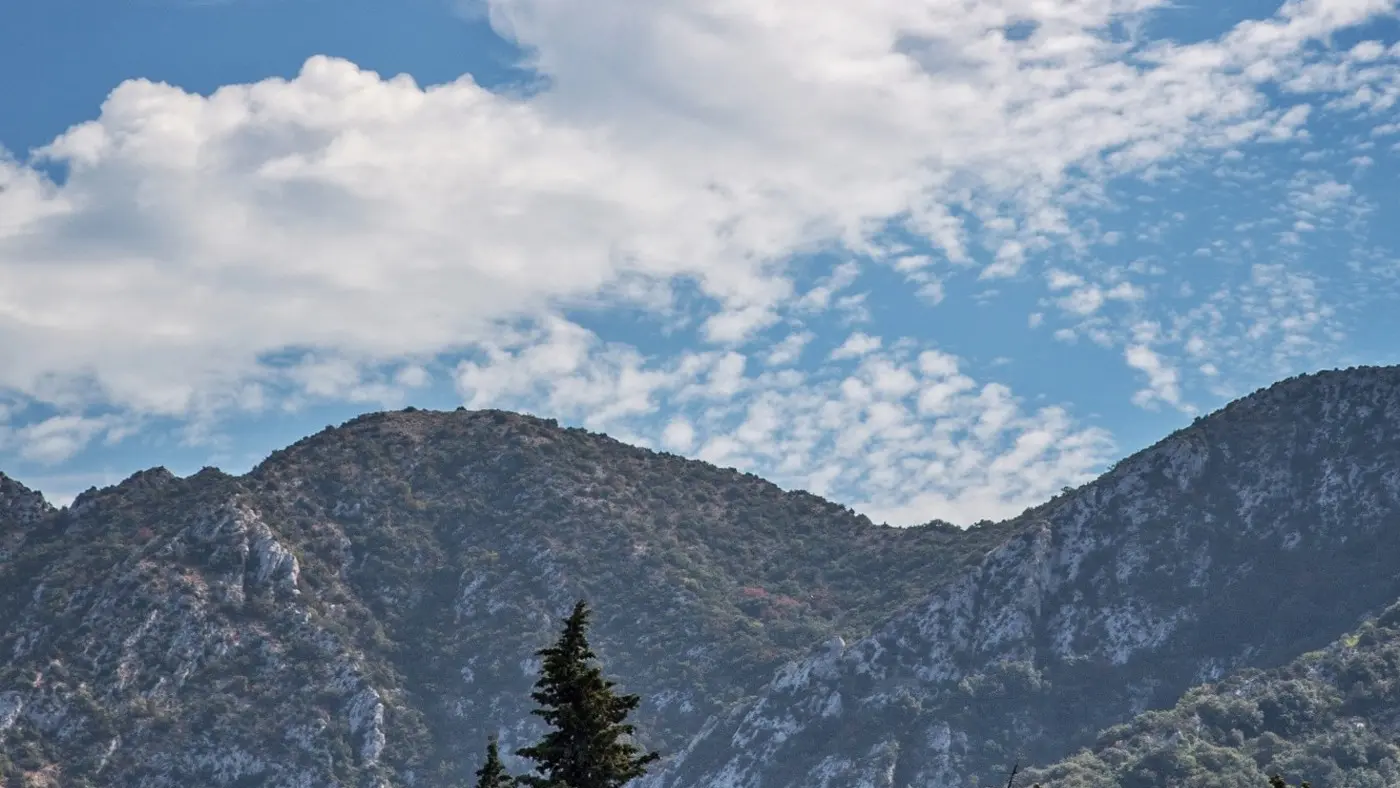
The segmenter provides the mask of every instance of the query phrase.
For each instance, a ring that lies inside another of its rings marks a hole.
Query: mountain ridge
[[[821,656],[788,670],[796,685],[779,675],[734,726],[721,726],[692,743],[683,759],[701,758],[703,766],[676,766],[651,778],[649,785],[963,785],[968,776],[1004,772],[1023,753],[1041,762],[1074,749],[1075,737],[1057,740],[1025,710],[1078,708],[1096,730],[1118,717],[1168,702],[1195,683],[1245,665],[1276,662],[1299,645],[1317,646],[1318,599],[1291,588],[1276,589],[1256,565],[1264,555],[1280,570],[1312,571],[1321,565],[1383,568],[1400,561],[1400,544],[1394,537],[1400,498],[1400,372],[1392,368],[1291,379],[1275,385],[1138,453],[1090,484],[1022,515],[1020,529],[982,565],[841,654]],[[1387,570],[1363,593],[1333,595],[1327,625],[1353,620],[1400,596],[1400,581]],[[1328,426],[1337,417],[1351,433],[1329,436],[1344,457],[1362,458],[1342,478],[1328,457],[1313,457],[1322,445],[1315,432],[1300,436],[1300,423]],[[822,740],[864,741],[868,751],[837,764],[816,757]],[[1196,489],[1233,466],[1255,477],[1242,488]],[[1137,681],[1114,679],[1143,647],[1153,651],[1155,662]],[[1320,506],[1285,494],[1321,477]],[[1350,548],[1326,542],[1343,518],[1359,537]],[[1134,584],[1165,570],[1170,583],[1134,597]],[[1273,617],[1271,629],[1238,615],[1239,599],[1252,601],[1256,615]],[[1219,650],[1211,638],[1244,627],[1246,640]],[[995,712],[985,692],[1008,693],[1020,701]],[[1228,511],[1243,528],[1219,529],[1210,522]],[[1336,493],[1338,486],[1357,493],[1354,507]],[[1204,633],[1175,643],[1177,628]],[[1211,560],[1226,561],[1226,576],[1211,571]],[[1019,752],[1023,740],[1041,743],[1039,751]],[[902,731],[871,740],[870,730]],[[730,755],[725,739],[746,743]],[[1194,515],[1209,527],[1185,528]],[[992,671],[969,670],[967,665],[991,665]],[[1002,735],[983,739],[990,727]],[[1189,596],[1193,604],[1168,603]]]
[[[231,715],[249,708],[243,693],[292,681],[322,688],[316,698],[288,692],[301,705],[271,704],[302,740],[323,723],[346,747],[318,750],[315,757],[350,760],[345,779],[375,779],[441,765],[444,757],[463,768],[474,754],[458,742],[433,742],[434,730],[479,713],[494,723],[468,722],[471,741],[496,731],[507,749],[527,736],[528,658],[560,609],[582,594],[600,602],[599,649],[640,682],[651,702],[642,715],[661,742],[677,741],[784,657],[876,619],[939,580],[926,560],[967,535],[951,527],[899,531],[874,525],[845,508],[699,463],[664,457],[508,413],[405,413],[362,418],[289,447],[240,478],[209,469],[182,479],[160,470],[140,473],[109,489],[89,491],[35,526],[7,533],[21,560],[0,564],[0,654],[20,646],[20,658],[2,667],[0,682],[34,681],[52,654],[108,652],[92,633],[113,630],[179,654],[158,659],[155,652],[81,667],[88,687],[173,659],[174,678],[159,669],[141,681],[121,679],[98,704],[108,716],[145,722],[129,709],[155,697],[180,724],[194,706],[239,731]],[[213,751],[186,759],[197,731],[177,726],[182,754],[142,758],[164,770],[130,777],[154,785],[217,780],[273,767],[244,747],[231,764]],[[256,680],[234,692],[189,693],[177,682],[227,671],[250,672]],[[900,583],[872,589],[862,577],[873,563],[912,570]],[[83,577],[105,578],[108,588],[51,598],[42,587],[78,587]],[[68,706],[85,682],[76,682],[56,700],[29,691],[23,709],[50,701]],[[30,740],[67,750],[38,717]],[[339,664],[332,676],[305,662],[319,652]],[[476,621],[488,631],[480,637],[454,629],[457,620]],[[247,652],[249,626],[259,633],[254,655]]]
[[[1385,525],[1397,502],[1400,369],[1370,368],[1301,376],[1269,386],[1121,461],[1101,477],[1009,520],[963,529],[938,522],[905,530],[876,525],[843,507],[745,475],[505,411],[370,413],[292,444],[237,478],[210,468],[185,478],[152,468],[56,510],[20,484],[0,475],[0,651],[17,656],[0,664],[0,736],[27,774],[61,766],[69,784],[443,785],[469,772],[486,733],[499,734],[506,752],[533,736],[523,704],[533,650],[576,596],[590,596],[599,608],[598,649],[631,690],[643,692],[642,734],[674,756],[645,785],[960,785],[1008,765],[1028,739],[1040,764],[1071,754],[1090,734],[1048,735],[1060,707],[1092,678],[1101,709],[1074,706],[1076,726],[1097,728],[1175,701],[1187,687],[1239,668],[1282,663],[1329,633],[1303,631],[1320,591],[1341,608],[1334,630],[1400,596],[1390,576],[1347,592],[1318,579],[1297,589],[1272,586],[1256,564],[1264,557],[1307,569],[1299,550],[1322,547],[1326,566],[1380,566],[1395,555]],[[1240,623],[1280,599],[1294,603],[1266,632]],[[280,720],[275,732],[247,726],[244,715]],[[1198,631],[1229,640],[1217,649],[1181,633]],[[1198,599],[1227,587],[1229,606]],[[1310,491],[1296,502],[1279,497],[1289,489]],[[918,736],[873,735],[908,728]]]

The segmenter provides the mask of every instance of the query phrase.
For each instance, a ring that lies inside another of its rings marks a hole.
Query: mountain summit
[[[1123,461],[1099,479],[1008,521],[964,530],[939,522],[908,530],[879,526],[841,506],[743,474],[636,448],[549,421],[499,411],[401,412],[364,416],[283,449],[241,478],[208,469],[183,480],[157,468],[53,511],[36,493],[0,476],[0,772],[79,786],[452,786],[467,780],[490,733],[507,755],[536,736],[525,705],[536,666],[529,657],[578,597],[596,608],[595,649],[644,702],[638,717],[643,742],[669,756],[646,781],[649,786],[960,786],[992,779],[1015,759],[1047,765],[1093,743],[1096,732],[1238,670],[1280,666],[1341,636],[1400,596],[1400,369],[1369,368],[1293,378],[1241,400]]]
[[[0,473],[0,525],[23,525],[35,522],[52,513],[54,509],[45,499],[43,495]]]

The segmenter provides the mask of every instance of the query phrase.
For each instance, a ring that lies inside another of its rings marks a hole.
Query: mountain
[[[647,701],[639,717],[653,746],[679,751],[710,716],[752,693],[778,665],[831,638],[852,637],[955,576],[1005,538],[1006,526],[888,528],[806,493],[787,493],[755,477],[642,450],[551,422],[500,412],[405,412],[367,416],[280,450],[243,478],[208,469],[183,480],[161,469],[137,474],[114,488],[86,493],[59,512],[9,479],[0,516],[0,725],[14,768],[36,773],[61,766],[64,785],[230,785],[419,784],[440,774],[469,775],[489,733],[499,732],[506,753],[534,738],[527,697],[536,667],[529,656],[552,637],[559,616],[583,596],[600,611],[594,635],[599,652]]]
[[[1293,378],[1241,400],[1123,461],[1099,479],[1004,523],[889,529],[803,492],[785,492],[755,477],[633,447],[549,421],[496,411],[400,412],[366,416],[298,442],[239,478],[209,468],[185,479],[156,468],[55,510],[16,481],[0,478],[0,776],[65,786],[442,786],[464,783],[493,731],[506,753],[534,738],[527,693],[536,667],[532,657],[576,598],[587,597],[598,612],[594,642],[609,668],[646,699],[639,721],[644,742],[670,756],[641,788],[956,785],[996,781],[1016,759],[1048,769],[1104,741],[1097,732],[1190,699],[1195,685],[1284,667],[1341,637],[1400,596],[1400,368],[1365,368]]]
[[[1119,464],[1100,479],[1016,518],[1009,539],[969,571],[853,644],[786,665],[756,697],[708,727],[666,770],[648,780],[650,788],[769,786],[960,786],[1008,772],[1013,762],[1048,764],[1093,741],[1095,732],[1149,709],[1169,706],[1189,688],[1240,669],[1277,666],[1338,637],[1365,616],[1400,598],[1400,368],[1329,373],[1288,380],[1223,409]]]

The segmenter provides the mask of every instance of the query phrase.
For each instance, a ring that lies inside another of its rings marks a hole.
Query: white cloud
[[[68,459],[84,449],[92,440],[105,433],[109,442],[123,439],[133,427],[114,417],[91,418],[69,415],[51,417],[16,429],[0,432],[0,444],[15,448],[20,458],[44,465],[55,465]]]
[[[1134,301],[1142,301],[1146,296],[1145,290],[1129,282],[1119,282],[1107,290],[1105,294],[1106,298],[1111,300]]]
[[[576,327],[530,337],[522,347],[470,368],[477,405],[539,410],[604,426],[648,444],[658,435],[660,446],[721,465],[759,473],[789,488],[802,488],[847,502],[876,519],[906,525],[941,518],[964,523],[1013,515],[1069,484],[1084,482],[1103,466],[1114,446],[1104,430],[1079,426],[1058,406],[1028,410],[1004,384],[979,383],[963,372],[958,358],[931,348],[920,352],[909,342],[875,343],[845,375],[805,374],[792,369],[747,372],[742,354],[707,351],[688,354],[660,370],[641,363],[620,363],[613,350]],[[663,418],[655,419],[643,408],[613,411],[600,422],[596,404],[615,398],[624,378],[650,375],[648,391]],[[553,374],[520,374],[519,366],[539,357],[568,359],[548,366]],[[571,338],[569,353],[558,353],[559,333]],[[508,385],[514,381],[534,381],[534,385]]]
[[[801,331],[790,334],[772,348],[765,356],[765,363],[770,366],[789,366],[798,360],[803,350],[815,337],[813,333],[806,331]]]
[[[407,364],[400,368],[394,377],[395,383],[409,389],[421,388],[429,383],[432,375],[423,366],[416,364]]]
[[[1065,275],[1061,272],[1052,272],[1050,286],[1053,291],[1072,287],[1072,292],[1054,301],[1061,309],[1073,315],[1085,317],[1095,314],[1106,303],[1112,301],[1134,302],[1143,300],[1146,294],[1143,289],[1128,282],[1120,282],[1106,289],[1096,285],[1085,285],[1082,277]],[[1053,276],[1060,273],[1060,277]]]
[[[531,401],[547,412],[579,416],[591,428],[606,429],[625,418],[655,412],[657,392],[699,372],[696,368],[653,369],[642,356],[629,347],[603,344],[595,335],[573,323],[555,319],[547,322],[541,329],[487,344],[484,359],[461,362],[456,371],[456,385],[469,407],[480,408],[502,402]],[[735,374],[724,370],[730,354],[715,365],[718,378]],[[717,384],[727,396],[738,391],[721,383]]]
[[[731,400],[747,388],[747,380],[744,375],[747,364],[747,357],[734,351],[719,356],[710,369],[702,389],[703,397],[714,400]]]
[[[662,446],[670,450],[678,452],[685,452],[693,447],[695,440],[695,431],[692,425],[686,420],[682,418],[675,418],[668,422],[662,433],[661,440]]]
[[[808,291],[798,300],[797,308],[804,312],[821,312],[829,308],[836,294],[851,286],[859,276],[860,266],[852,262],[846,262],[836,266],[830,275]]]
[[[278,379],[291,384],[295,393],[282,404],[288,410],[299,408],[308,400],[339,401],[374,405],[386,408],[401,406],[414,389],[422,388],[429,382],[430,374],[423,366],[411,363],[387,370],[380,370],[339,357],[321,357],[308,353],[298,362],[280,369]],[[240,394],[238,405],[242,410],[257,411],[265,407],[265,389],[257,383],[249,383]]]
[[[769,306],[760,304],[749,304],[716,313],[707,318],[704,324],[704,335],[709,341],[724,344],[740,343],[758,331],[777,322],[779,317]]]
[[[1306,369],[1336,364],[1339,350],[1347,335],[1339,321],[1339,308],[1324,297],[1318,277],[1283,263],[1249,265],[1242,280],[1228,281],[1209,294],[1201,303],[1175,318],[1166,331],[1148,340],[1159,355],[1179,346],[1183,356],[1178,363],[1168,365],[1174,370],[1198,371],[1211,391],[1221,397],[1237,396],[1274,380]]]
[[[915,295],[922,301],[930,305],[937,305],[943,302],[947,294],[944,285],[944,280],[930,270],[934,260],[928,255],[902,255],[894,260],[894,267],[906,280],[915,286]]]
[[[1046,273],[1047,285],[1052,291],[1056,291],[1078,287],[1085,283],[1081,276],[1058,269],[1051,269]]]
[[[862,332],[854,332],[841,345],[832,351],[828,358],[832,360],[840,360],[861,357],[879,348],[883,342],[880,338],[868,335]]]
[[[1120,244],[1117,233],[1080,233],[1069,213],[1123,174],[1160,173],[1185,153],[1238,148],[1250,140],[1302,139],[1311,114],[1332,110],[1383,114],[1393,90],[1384,67],[1397,52],[1362,45],[1341,53],[1309,44],[1395,7],[1389,0],[1303,0],[1200,44],[1143,43],[1135,50],[1111,33],[1167,6],[1165,0],[847,2],[780,0],[764,3],[472,0],[496,28],[526,49],[544,87],[530,96],[493,94],[466,78],[424,89],[406,77],[386,79],[330,57],[311,58],[296,79],[227,86],[206,97],[139,80],[117,85],[94,120],[68,130],[31,163],[0,159],[0,397],[55,409],[60,420],[23,438],[26,456],[53,462],[111,429],[103,419],[171,416],[205,426],[225,411],[289,407],[314,398],[394,405],[445,367],[468,404],[517,402],[625,432],[689,407],[690,441],[708,455],[805,468],[802,479],[851,496],[901,495],[886,483],[918,481],[922,504],[979,513],[1012,506],[1003,482],[1031,492],[1080,473],[1104,441],[1052,410],[1024,413],[1008,392],[950,371],[947,357],[907,359],[860,331],[832,355],[860,372],[786,370],[813,336],[799,318],[830,312],[847,324],[871,321],[869,294],[851,291],[866,257],[891,263],[925,302],[942,302],[959,270],[1013,283],[1056,242],[1082,253],[1080,236]],[[1150,398],[1184,408],[1167,338],[1133,344],[1101,319],[1110,300],[1129,313],[1146,291],[1119,279],[1055,269],[1047,283],[1077,322],[1054,336],[1130,348],[1128,362],[1148,375]],[[1281,338],[1281,353],[1296,359],[1334,319],[1305,277],[1264,266],[1238,300],[1254,336]],[[656,357],[594,335],[562,316],[577,305],[637,307],[656,319],[695,327],[708,346]],[[781,457],[713,425],[767,434],[758,402],[804,419],[834,457],[786,440]],[[1345,183],[1301,182],[1290,208],[1314,227],[1359,208]],[[804,292],[795,285],[808,252],[843,260]],[[909,425],[931,419],[972,436],[951,439],[959,460]],[[1011,18],[1037,23],[1029,39],[1008,41],[1001,30]],[[1223,354],[1234,352],[1209,325],[1198,332]],[[48,163],[68,169],[61,186],[39,174]],[[938,469],[914,478],[890,457]],[[891,229],[918,244],[917,252],[883,240]],[[1286,107],[1269,102],[1277,84],[1293,95]],[[1044,434],[1067,442],[1065,450],[1040,448]],[[754,348],[780,326],[788,340]]]
[[[1008,206],[1019,218],[998,224],[990,272],[1011,273],[1034,243],[1064,233],[1066,220],[1056,201],[1076,169],[1099,178],[1168,158],[1190,145],[1228,146],[1291,121],[1268,107],[1255,83],[1288,74],[1293,90],[1330,89],[1332,81],[1304,78],[1302,44],[1391,8],[1387,1],[1293,3],[1276,19],[1245,24],[1216,42],[1149,46],[1138,68],[1122,63],[1123,47],[1102,31],[1160,5],[1150,0],[980,4],[896,3],[650,4],[606,0],[579,8],[546,0],[495,0],[487,5],[494,26],[526,47],[549,86],[529,99],[494,95],[466,79],[424,90],[406,78],[383,79],[343,61],[314,57],[296,79],[226,87],[207,97],[137,80],[118,86],[95,121],[72,128],[42,154],[70,168],[67,183],[55,187],[22,163],[0,163],[0,344],[19,349],[0,372],[0,386],[28,398],[175,416],[228,405],[243,383],[277,377],[267,358],[297,347],[364,365],[458,349],[493,336],[495,319],[544,314],[567,299],[590,297],[624,277],[690,277],[720,306],[705,325],[712,341],[737,343],[773,321],[773,308],[791,292],[782,268],[789,255],[835,241],[866,250],[872,230],[897,217],[952,259],[959,259],[968,234],[948,213],[949,204]],[[1039,22],[1035,35],[1013,43],[999,32],[1008,17]]]
[[[1150,347],[1145,344],[1132,344],[1125,349],[1124,356],[1129,366],[1142,372],[1147,376],[1147,386],[1134,394],[1133,402],[1141,407],[1152,409],[1159,403],[1164,403],[1181,411],[1189,413],[1193,411],[1192,407],[1182,401],[1179,372]]]
[[[1077,315],[1088,315],[1097,311],[1104,301],[1104,296],[1101,290],[1095,287],[1075,289],[1071,294],[1057,301],[1062,308]]]
[[[926,277],[920,284],[919,288],[915,292],[916,296],[927,303],[932,305],[936,305],[942,302],[946,296],[943,282],[937,278],[927,274]]]

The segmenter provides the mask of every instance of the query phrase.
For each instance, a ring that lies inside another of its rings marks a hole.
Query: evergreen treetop
[[[478,781],[474,784],[476,788],[512,788],[515,782],[506,770],[499,758],[499,752],[496,737],[492,736],[488,743],[486,759],[483,765],[475,772]]]
[[[535,762],[534,775],[521,776],[520,783],[531,788],[617,788],[646,773],[646,765],[660,758],[657,752],[645,752],[633,742],[634,726],[625,720],[640,704],[640,696],[615,693],[616,683],[605,678],[586,637],[591,614],[585,602],[579,601],[565,622],[562,633],[554,645],[535,653],[544,661],[532,697],[540,707],[531,712],[542,718],[551,729],[538,744],[519,750],[517,754]]]

